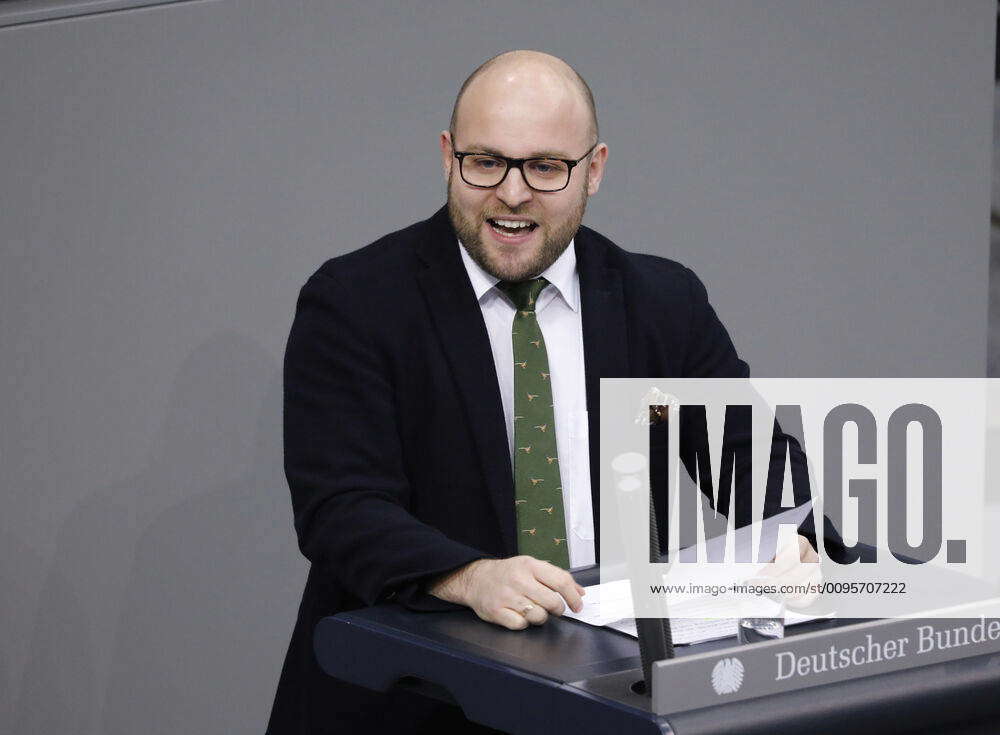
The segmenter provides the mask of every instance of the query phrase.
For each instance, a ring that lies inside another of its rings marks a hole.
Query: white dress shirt
[[[588,430],[579,278],[577,272],[574,242],[571,241],[559,258],[540,275],[550,282],[538,296],[535,307],[537,321],[545,342],[553,397],[555,432],[560,469],[570,565],[576,567],[595,563],[594,528],[590,481]],[[469,255],[459,241],[461,256],[480,306],[489,336],[505,415],[509,454],[513,465],[513,394],[514,388],[512,330],[515,308],[508,296],[495,286],[499,280],[484,271]]]

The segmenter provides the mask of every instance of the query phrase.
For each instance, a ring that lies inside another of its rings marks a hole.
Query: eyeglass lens
[[[521,169],[528,185],[541,191],[563,189],[567,184],[571,167],[559,160],[547,159],[532,159],[524,162]],[[471,185],[488,187],[497,185],[503,178],[508,166],[503,159],[487,155],[468,155],[461,160],[461,169],[464,180]]]

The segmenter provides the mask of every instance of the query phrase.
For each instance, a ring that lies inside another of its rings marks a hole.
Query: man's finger
[[[565,604],[562,597],[547,586],[534,579],[530,584],[527,589],[523,590],[523,594],[534,601],[539,607],[544,609],[549,613],[554,615],[561,616],[565,609]]]
[[[805,564],[797,562],[784,571],[776,574],[766,575],[770,578],[783,584],[800,584],[804,583],[812,577],[812,575],[818,571],[818,565],[810,564]]]
[[[789,544],[782,547],[773,561],[758,573],[758,576],[787,579],[796,579],[811,572],[798,571],[803,568],[810,569],[819,562],[819,558],[809,542],[805,537],[797,535],[797,544]]]
[[[804,536],[799,536],[800,554],[800,561],[804,563],[819,563],[819,557],[817,552],[813,548],[809,541]]]
[[[527,627],[529,624],[528,620],[520,613],[507,607],[496,610],[491,616],[482,618],[490,622],[495,623],[511,630],[521,630]]]
[[[533,625],[542,625],[548,620],[548,613],[542,605],[538,604],[532,604],[530,608],[526,610],[522,606],[523,615],[527,622]]]
[[[535,569],[535,578],[549,588],[559,593],[574,612],[579,612],[582,608],[582,601],[576,582],[568,572],[553,565],[545,562],[540,562]]]
[[[774,577],[783,575],[796,567],[799,563],[799,550],[796,545],[786,545],[781,548],[773,561],[761,571],[761,575]]]

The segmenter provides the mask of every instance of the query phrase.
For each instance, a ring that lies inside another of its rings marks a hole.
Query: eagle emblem
[[[738,658],[734,657],[720,659],[713,668],[711,675],[711,684],[716,693],[721,695],[734,693],[740,689],[744,676],[744,666]]]

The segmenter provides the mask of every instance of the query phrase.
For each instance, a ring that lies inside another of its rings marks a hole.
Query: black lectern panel
[[[570,620],[551,620],[544,626],[524,631],[508,631],[482,622],[470,611],[442,613],[411,613],[396,606],[380,606],[326,618],[316,628],[315,647],[319,664],[329,675],[377,690],[385,691],[397,683],[428,682],[446,691],[471,720],[513,733],[552,735],[563,732],[578,735],[604,735],[611,732],[659,735],[670,732],[665,720],[649,712],[649,700],[626,692],[620,702],[574,687],[571,682],[622,670],[640,671],[636,642],[622,634],[601,630]]]
[[[400,685],[459,704],[470,720],[520,735],[660,735],[779,735],[783,733],[886,733],[972,735],[1000,732],[1000,655],[985,655],[663,716],[653,714],[649,698],[634,693],[630,686],[642,677],[637,640],[621,633],[562,618],[550,618],[546,625],[513,632],[481,621],[469,610],[441,613],[414,613],[392,603],[324,618],[316,628],[314,643],[319,664],[330,676],[381,691]],[[787,636],[836,628],[859,620],[823,620],[788,628]],[[678,658],[731,647],[734,639],[676,648]],[[591,570],[573,573],[582,585],[596,583],[596,570]]]

